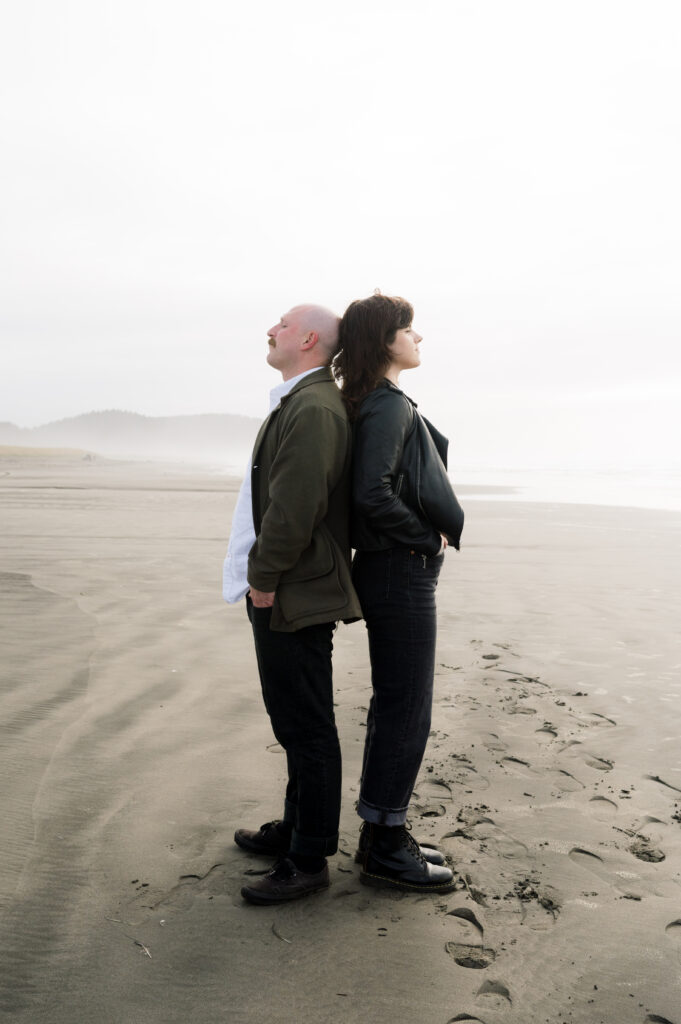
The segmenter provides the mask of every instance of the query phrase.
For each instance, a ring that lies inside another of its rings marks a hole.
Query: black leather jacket
[[[351,544],[357,550],[379,550],[406,545],[421,554],[436,555],[441,547],[441,533],[458,550],[464,516],[446,473],[447,439],[416,411],[416,404],[390,382],[385,380],[362,401],[354,426],[353,447],[353,504],[351,520]]]

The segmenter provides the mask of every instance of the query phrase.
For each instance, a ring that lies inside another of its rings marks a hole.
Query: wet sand
[[[440,627],[433,732],[414,800],[413,834],[438,844],[451,860],[459,888],[448,896],[418,898],[361,887],[353,860],[358,824],[354,809],[369,685],[364,626],[340,627],[336,636],[335,677],[345,776],[341,852],[332,862],[330,891],[288,906],[257,908],[242,903],[239,886],[267,863],[237,850],[230,837],[238,824],[255,827],[279,813],[284,764],[262,708],[245,610],[220,601],[221,566],[238,482],[190,469],[61,455],[0,453],[2,677],[2,826],[0,853],[0,1006],[17,1024],[322,1022],[547,1024],[681,1024],[681,655],[678,631],[681,513],[466,499],[467,522],[462,552],[448,554],[439,592]]]

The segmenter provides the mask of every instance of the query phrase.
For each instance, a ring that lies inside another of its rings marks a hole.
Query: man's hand
[[[251,587],[248,594],[255,608],[268,608],[273,606],[275,592],[263,592]]]
[[[441,533],[442,543],[439,554],[443,554],[448,546],[448,542],[446,537],[442,534]]]

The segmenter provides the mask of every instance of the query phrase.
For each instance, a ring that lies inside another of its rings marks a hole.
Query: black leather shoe
[[[357,850],[355,854],[355,863],[361,864],[364,860],[364,856],[367,848],[369,823],[365,821],[360,830],[359,842]],[[436,865],[445,865],[445,857],[440,851],[432,847],[420,845],[419,848],[421,854],[427,862]]]
[[[323,870],[317,873],[309,874],[298,869],[290,859],[282,857],[267,874],[257,881],[245,886],[241,890],[241,895],[249,902],[261,905],[266,905],[298,899],[330,887],[328,864],[324,866]]]
[[[280,820],[264,823],[258,830],[238,829],[234,835],[234,842],[241,848],[249,852],[263,855],[276,857],[287,853],[289,849],[291,830],[281,827],[285,824]]]
[[[431,864],[422,856],[419,846],[403,825],[389,830],[389,836],[379,836],[376,829],[370,825],[363,866],[359,873],[362,884],[379,887],[390,887],[410,892],[446,893],[452,891],[456,884],[452,871],[448,867]]]

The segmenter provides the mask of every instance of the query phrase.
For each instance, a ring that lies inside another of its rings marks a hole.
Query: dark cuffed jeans
[[[358,812],[363,819],[373,823],[391,826],[403,824],[429,736],[431,720],[436,632],[435,591],[444,555],[427,557],[403,547],[374,552],[357,552],[353,564],[353,581],[359,596],[368,631],[373,693],[369,708]]]
[[[332,637],[335,623],[310,626],[291,633],[270,630],[271,609],[258,609],[247,598],[247,610],[252,627],[263,697],[275,736],[286,752],[288,771],[284,817],[293,827],[290,851],[307,856],[326,856],[337,852],[341,797],[341,753],[334,717],[332,679]]]

